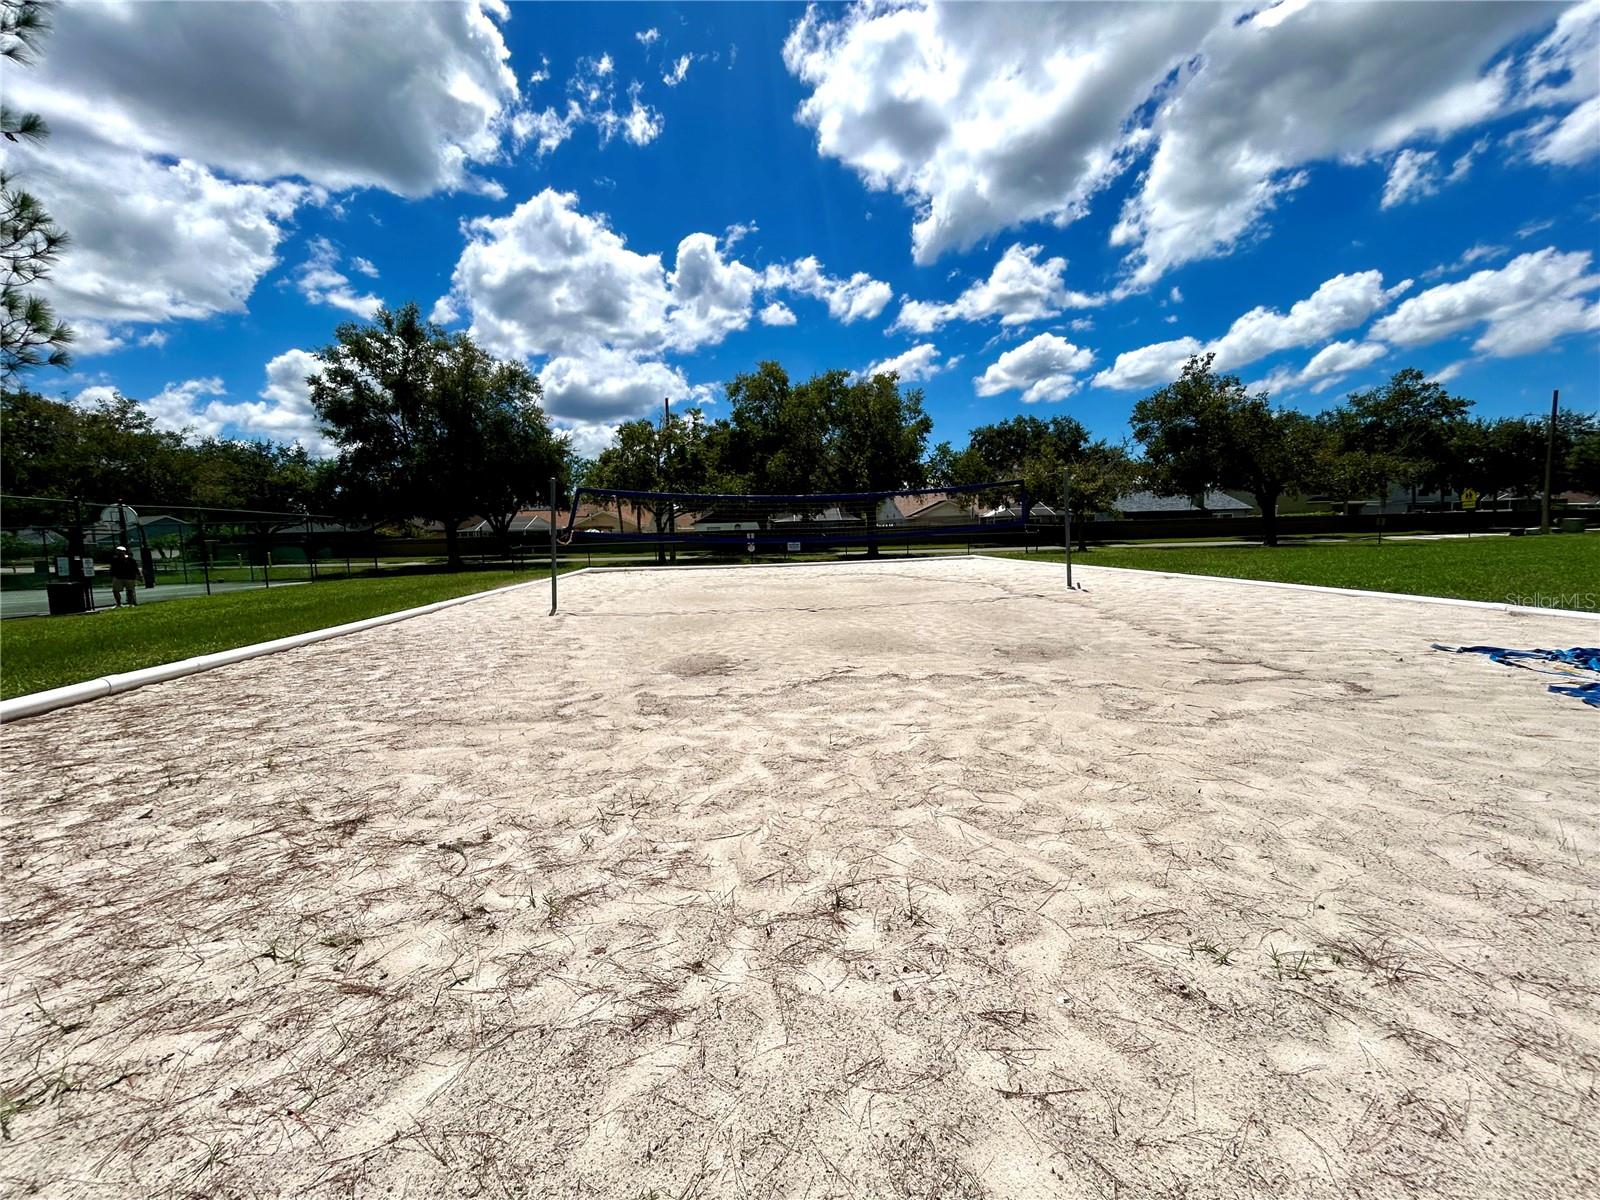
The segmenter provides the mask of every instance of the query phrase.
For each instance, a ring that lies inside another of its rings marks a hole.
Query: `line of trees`
[[[761,362],[755,371],[738,375],[726,385],[730,416],[709,422],[701,409],[692,407],[656,421],[640,419],[620,424],[609,447],[582,468],[582,482],[593,487],[704,493],[788,494],[868,491],[921,486],[929,476],[924,447],[933,423],[924,410],[921,389],[902,389],[892,374],[860,379],[843,370],[828,371],[796,384],[778,362]]]
[[[1371,497],[1386,500],[1393,485],[1417,494],[1473,487],[1487,495],[1531,494],[1542,487],[1548,421],[1534,416],[1481,420],[1468,415],[1472,404],[1410,367],[1316,415],[1275,407],[1265,391],[1250,391],[1236,375],[1216,372],[1212,355],[1190,358],[1177,378],[1134,405],[1129,445],[1094,439],[1075,417],[1021,415],[973,428],[963,449],[944,441],[924,452],[929,426],[920,389],[902,389],[894,375],[862,379],[834,370],[795,385],[778,363],[768,362],[728,383],[729,416],[711,422],[695,407],[658,422],[644,419],[624,423],[596,461],[579,464],[580,481],[598,487],[646,491],[794,493],[958,486],[1021,478],[1033,499],[1059,506],[1064,468],[1071,472],[1070,506],[1076,519],[1117,510],[1118,499],[1137,489],[1190,498],[1200,507],[1215,489],[1249,492],[1263,513],[1264,541],[1276,545],[1279,506],[1286,496],[1317,494],[1340,506]],[[1600,419],[1568,411],[1557,422],[1555,490],[1600,491]]]
[[[411,305],[338,327],[309,383],[317,418],[340,452],[331,460],[314,460],[302,448],[261,441],[190,437],[158,429],[141,405],[120,395],[86,406],[8,390],[0,404],[0,485],[6,492],[283,511],[312,511],[399,524],[418,518],[439,522],[455,560],[457,529],[468,516],[482,518],[504,539],[519,508],[543,505],[552,475],[565,493],[578,484],[638,491],[786,494],[899,490],[1023,479],[1034,500],[1058,506],[1063,468],[1071,470],[1074,517],[1117,511],[1118,499],[1139,488],[1203,500],[1214,489],[1251,492],[1263,513],[1266,542],[1276,543],[1277,508],[1286,495],[1318,493],[1336,504],[1387,494],[1394,484],[1418,492],[1472,487],[1487,495],[1534,493],[1542,486],[1547,422],[1539,417],[1474,420],[1468,402],[1410,367],[1316,415],[1278,408],[1202,355],[1189,360],[1177,379],[1136,403],[1127,444],[1094,439],[1073,416],[1017,416],[973,428],[964,447],[926,445],[931,428],[920,389],[904,387],[893,374],[864,378],[833,370],[796,382],[774,361],[727,383],[727,415],[714,420],[693,406],[662,419],[625,421],[595,460],[579,460],[543,411],[541,383],[524,365],[496,360],[464,334],[443,331]],[[1557,425],[1555,489],[1600,490],[1600,420],[1569,411]],[[636,524],[647,506],[632,506]]]
[[[1144,451],[1142,473],[1147,485],[1161,494],[1201,497],[1212,488],[1252,492],[1261,511],[1266,544],[1277,544],[1277,508],[1284,495],[1318,493],[1342,504],[1373,495],[1385,503],[1393,486],[1408,489],[1414,504],[1418,494],[1474,488],[1487,495],[1530,494],[1542,489],[1548,421],[1534,416],[1485,421],[1469,417],[1471,404],[1414,368],[1403,368],[1381,385],[1349,394],[1345,401],[1315,416],[1272,407],[1266,392],[1250,393],[1236,375],[1215,372],[1211,355],[1191,357],[1177,380],[1135,404],[1129,425]],[[1600,490],[1600,421],[1592,414],[1568,412],[1561,415],[1555,433],[1554,490]]]
[[[267,511],[331,511],[333,463],[312,458],[300,445],[209,437],[197,440],[157,428],[149,413],[134,400],[118,394],[91,404],[77,404],[27,391],[6,392],[0,403],[0,490],[13,495],[76,497],[103,504],[117,500]]]

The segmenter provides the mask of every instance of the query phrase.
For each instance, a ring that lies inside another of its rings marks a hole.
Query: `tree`
[[[987,480],[1014,478],[1023,475],[1026,462],[1042,455],[1052,455],[1061,463],[1072,463],[1080,458],[1089,442],[1088,432],[1080,422],[1069,416],[1059,415],[1046,420],[1032,416],[1017,416],[991,424],[974,427],[969,436],[969,447],[985,465]],[[1058,487],[1045,494],[1057,495]]]
[[[1134,436],[1144,445],[1150,482],[1161,494],[1195,496],[1202,508],[1205,494],[1213,488],[1234,487],[1253,491],[1262,515],[1264,544],[1277,545],[1277,505],[1284,492],[1304,485],[1312,478],[1317,448],[1316,424],[1302,414],[1272,409],[1266,393],[1249,394],[1237,376],[1218,374],[1213,369],[1214,355],[1194,356],[1185,365],[1180,379],[1135,404],[1132,417]]]
[[[1471,402],[1451,395],[1441,384],[1430,380],[1417,368],[1405,368],[1395,373],[1387,383],[1349,395],[1345,404],[1334,410],[1331,419],[1340,436],[1342,450],[1367,455],[1379,476],[1380,504],[1386,504],[1390,482],[1410,487],[1414,504],[1418,488],[1439,488],[1457,480],[1461,469],[1451,450],[1460,443],[1460,427]]]
[[[1471,429],[1469,467],[1465,481],[1489,494],[1536,495],[1543,490],[1549,421],[1546,414],[1462,423]],[[1552,489],[1557,493],[1571,489],[1590,491],[1600,484],[1594,470],[1595,457],[1600,454],[1600,420],[1591,414],[1568,410],[1559,414],[1556,424]]]
[[[882,374],[852,381],[844,371],[832,371],[812,378],[800,391],[826,412],[828,428],[823,476],[825,488],[842,492],[908,490],[925,484],[924,447],[933,423],[923,409],[921,389],[900,390],[897,374]]]
[[[902,393],[896,373],[853,379],[844,371],[832,371],[813,377],[799,392],[826,414],[828,431],[822,476],[826,489],[841,492],[903,491],[919,487],[925,482],[924,447],[933,423],[922,408],[922,391],[914,388]],[[876,557],[880,551],[876,536],[880,504],[864,504],[862,514],[869,531],[868,556]]]
[[[70,366],[69,344],[74,340],[73,331],[56,316],[46,299],[29,289],[48,275],[68,240],[35,197],[15,185],[15,176],[0,170],[0,386],[17,387],[23,371],[42,365]],[[48,6],[38,0],[3,0],[0,4],[0,59],[19,66],[34,62],[39,44],[49,27]],[[0,133],[9,141],[42,144],[50,130],[38,113],[17,112],[0,102]]]
[[[1592,494],[1600,493],[1600,418],[1593,414],[1584,414],[1572,423],[1571,444],[1562,463],[1567,487]]]
[[[443,525],[450,565],[460,566],[459,524],[474,513],[506,526],[521,502],[538,497],[544,480],[564,467],[566,447],[554,439],[538,403],[539,381],[520,365],[496,362],[464,334],[450,335],[422,319],[414,302],[397,311],[379,310],[370,326],[347,322],[336,329],[336,341],[318,354],[324,370],[310,379],[312,405],[340,449],[336,473],[346,504],[370,515],[403,519],[420,516]]]
[[[247,509],[265,512],[305,512],[319,507],[324,478],[331,465],[312,459],[302,446],[261,440],[207,438],[185,452],[193,462],[188,471],[190,482],[189,502],[201,507]]]
[[[551,478],[563,494],[569,486],[567,438],[555,435],[539,402],[543,395],[541,382],[521,363],[498,361],[462,334],[451,337],[436,369],[433,401],[442,418],[432,429],[437,440],[430,453],[438,487],[459,490],[466,505],[486,520],[503,549],[509,546],[510,524],[526,502],[545,503]]]
[[[925,468],[926,479],[931,486],[949,488],[967,487],[995,480],[998,476],[994,469],[986,462],[980,452],[970,445],[958,452],[954,451],[949,442],[941,442],[930,455]]]
[[[971,429],[967,449],[950,459],[950,482],[972,484],[1021,478],[1027,494],[1048,504],[1059,505],[1062,467],[1081,461],[1089,444],[1088,430],[1073,417],[1058,415],[1047,420],[1032,416],[1017,416]],[[1014,503],[1022,498],[1001,490],[986,490],[977,494],[980,504]]]
[[[1098,514],[1116,511],[1119,500],[1136,486],[1139,468],[1123,447],[1098,440],[1083,446],[1069,462],[1061,459],[1053,444],[1048,444],[1024,463],[1023,477],[1030,496],[1054,498],[1051,505],[1059,511],[1064,470],[1068,476],[1068,507],[1077,526],[1079,549],[1087,550],[1088,520]]]
[[[660,478],[660,466],[654,425],[649,420],[637,419],[621,423],[613,435],[612,443],[597,458],[590,478],[591,486],[624,491],[657,491]],[[631,503],[636,531],[642,531],[642,503],[635,498]],[[622,497],[617,497],[619,529],[625,525]]]
[[[1398,466],[1366,452],[1346,449],[1347,441],[1336,413],[1323,413],[1314,419],[1315,428],[1311,462],[1307,483],[1337,501],[1342,515],[1356,501],[1378,492],[1384,479],[1394,477]]]
[[[157,430],[151,417],[138,403],[118,393],[85,408],[25,391],[7,392],[0,404],[0,485],[8,492],[43,496],[80,497],[101,505],[119,499],[174,503],[185,503],[192,489],[193,454],[175,432]]]
[[[731,413],[727,428],[720,433],[721,469],[738,491],[766,494],[799,494],[824,490],[830,415],[819,387],[794,388],[780,363],[762,361],[755,372],[737,375],[726,387]]]

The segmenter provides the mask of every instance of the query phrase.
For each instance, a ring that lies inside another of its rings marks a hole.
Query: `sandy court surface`
[[[1600,851],[1595,710],[1546,691],[1547,676],[1428,649],[1432,641],[1531,647],[1594,644],[1595,622],[1087,570],[1081,594],[1035,563],[961,560],[752,570],[592,573],[564,580],[559,618],[536,587],[4,727],[1,1190],[11,1196],[1010,1197],[1577,1197],[1600,1189]]]

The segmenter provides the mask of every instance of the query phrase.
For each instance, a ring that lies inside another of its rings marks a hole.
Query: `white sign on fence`
[[[791,542],[786,543],[787,550],[790,552],[797,552],[801,551],[803,545],[799,542]]]

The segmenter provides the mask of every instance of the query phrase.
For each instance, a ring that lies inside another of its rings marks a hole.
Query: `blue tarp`
[[[1574,681],[1564,685],[1550,684],[1548,690],[1554,693],[1574,697],[1591,706],[1600,707],[1600,678],[1584,682],[1580,671],[1600,676],[1600,647],[1578,647],[1562,650],[1540,649],[1523,650],[1490,646],[1448,646],[1435,643],[1432,648],[1445,652],[1482,654],[1500,664],[1563,677]],[[1538,663],[1556,664],[1557,669],[1534,665]]]

